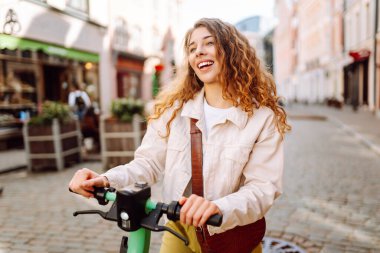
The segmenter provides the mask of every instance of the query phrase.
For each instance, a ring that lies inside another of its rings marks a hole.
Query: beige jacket
[[[203,173],[205,198],[214,201],[224,215],[222,226],[218,228],[209,226],[210,234],[220,233],[236,226],[252,223],[262,218],[282,191],[283,157],[283,141],[275,126],[275,116],[272,110],[264,107],[254,111],[254,115],[249,118],[245,112],[235,107],[221,122],[213,127],[208,135],[207,141],[203,133],[203,151],[210,160],[204,163]],[[182,195],[191,178],[190,124],[189,117],[198,119],[197,125],[202,132],[205,130],[203,105],[204,93],[203,89],[194,99],[186,103],[182,110],[172,122],[170,136],[166,139],[159,137],[166,133],[166,123],[173,110],[168,111],[158,119],[150,123],[141,145],[136,151],[134,160],[127,164],[118,166],[104,173],[114,188],[121,188],[140,180],[153,184],[163,175],[163,201],[168,203],[173,200],[178,200]]]

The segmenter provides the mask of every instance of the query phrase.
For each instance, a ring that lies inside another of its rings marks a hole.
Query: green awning
[[[19,38],[12,36],[4,34],[0,34],[0,49],[4,49],[6,48],[12,50],[18,49],[25,50],[30,50],[34,51],[41,50],[48,54],[55,55],[85,62],[99,62],[99,56],[98,54],[86,52],[74,49],[71,49],[42,42],[37,41],[28,39]]]

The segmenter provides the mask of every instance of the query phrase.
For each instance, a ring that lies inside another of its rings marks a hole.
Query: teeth
[[[202,63],[198,64],[198,68],[201,68],[205,66],[211,65],[214,63],[211,61],[208,61],[204,62],[200,62]]]

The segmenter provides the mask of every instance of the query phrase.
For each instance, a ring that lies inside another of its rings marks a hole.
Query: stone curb
[[[327,120],[327,117],[325,116],[310,114],[289,114],[289,119],[298,120],[312,120],[323,121]]]
[[[0,175],[3,174],[5,174],[18,171],[22,170],[26,170],[27,169],[27,165],[18,165],[20,166],[15,166],[6,168],[4,169],[0,169]]]
[[[379,146],[371,141],[355,130],[346,124],[345,124],[341,121],[335,118],[329,117],[328,117],[330,121],[334,123],[340,127],[347,133],[348,133],[352,135],[363,144],[368,148],[375,152],[378,155],[380,155],[380,146]]]

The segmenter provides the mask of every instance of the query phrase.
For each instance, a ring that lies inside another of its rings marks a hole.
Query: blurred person
[[[91,101],[87,93],[80,88],[79,84],[75,81],[74,81],[72,85],[72,90],[69,94],[68,101],[69,106],[72,108],[75,114],[78,118],[80,122],[82,121],[88,109],[91,105]]]
[[[95,108],[96,107],[93,106],[89,107],[85,115],[82,120],[81,125],[81,129],[82,135],[84,139],[84,143],[86,143],[86,138],[88,141],[89,145],[85,145],[86,149],[89,151],[96,152],[100,151],[100,143],[99,122],[99,114],[95,112]]]
[[[283,157],[283,143],[284,135],[290,128],[286,121],[287,116],[283,108],[279,106],[274,82],[271,74],[264,69],[247,39],[233,26],[218,19],[203,18],[197,21],[184,38],[185,64],[178,72],[172,85],[160,92],[156,100],[153,114],[149,117],[148,128],[141,145],[136,151],[134,160],[127,164],[118,166],[100,175],[86,168],[77,171],[69,183],[69,189],[86,197],[93,197],[93,187],[114,187],[118,189],[139,181],[145,181],[153,185],[163,174],[163,202],[178,200],[182,206],[179,222],[168,221],[166,225],[188,238],[191,243],[187,246],[179,239],[168,232],[164,232],[160,253],[177,252],[227,252],[231,253],[244,252],[261,252],[261,238],[254,240],[256,224],[265,225],[264,216],[282,191]],[[223,214],[223,221],[220,227],[205,226],[205,222],[212,214]],[[197,151],[201,153],[201,181],[191,170],[197,167],[192,153]],[[192,144],[193,133],[201,133],[200,148]],[[195,194],[201,186],[203,193]],[[200,181],[200,186],[195,183],[196,179]]]

